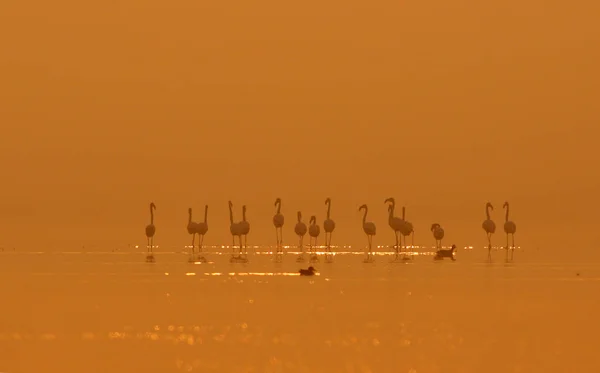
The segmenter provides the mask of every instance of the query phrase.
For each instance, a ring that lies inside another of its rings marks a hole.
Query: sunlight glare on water
[[[534,251],[517,250],[514,263],[504,263],[504,252],[495,250],[493,263],[486,263],[487,250],[464,248],[457,253],[457,261],[434,262],[429,255],[416,255],[408,262],[394,262],[391,255],[377,255],[372,263],[363,263],[364,253],[337,253],[332,262],[296,263],[297,253],[284,254],[280,263],[265,253],[249,255],[249,263],[230,263],[226,254],[206,252],[207,263],[188,263],[187,254],[175,251],[156,254],[156,263],[145,263],[143,254],[133,253],[58,254],[0,253],[0,289],[4,298],[0,326],[0,372],[312,372],[415,372],[600,372],[595,343],[600,327],[596,320],[599,309],[595,296],[600,290],[600,261],[572,260],[567,263],[536,256]],[[298,269],[312,265],[318,270],[315,277],[299,276]],[[268,253],[271,248],[257,248]]]

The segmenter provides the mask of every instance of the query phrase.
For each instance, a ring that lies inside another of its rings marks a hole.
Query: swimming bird
[[[367,223],[366,218],[368,211],[368,205],[364,204],[360,206],[358,211],[360,211],[364,209],[364,213],[362,221],[363,230],[367,236],[368,240],[368,248],[369,252],[368,256],[372,254],[372,239],[375,234],[376,236],[376,225],[372,222],[368,222]]]
[[[152,261],[153,261],[153,240],[156,230],[156,228],[154,224],[154,211],[156,208],[154,202],[150,203],[150,224],[146,226],[145,231],[145,235],[146,233],[148,243],[147,244],[147,260]]]
[[[241,235],[243,235],[244,239],[244,255],[247,255],[247,236],[250,230],[250,225],[246,218],[246,209],[247,211],[246,205],[242,205],[242,220],[243,221],[239,222]]]
[[[313,244],[313,238],[314,240],[314,246],[316,246],[318,237],[320,234],[320,228],[317,224],[316,222],[316,218],[313,214],[310,219],[309,224],[310,247],[309,249],[311,253],[314,253]]]
[[[273,218],[273,223],[276,229],[277,243],[277,253],[279,253],[283,251],[282,246],[282,228],[284,224],[284,217],[281,213],[281,198],[277,198],[274,205],[278,207],[276,213]]]
[[[327,249],[330,253],[331,251],[331,240],[332,232],[334,231],[335,227],[335,222],[330,218],[331,200],[332,199],[328,198],[324,201],[327,206],[326,220],[324,222],[324,226],[325,236]]]
[[[238,237],[240,242],[239,253],[238,255],[241,255],[242,248],[242,244],[241,229],[240,224],[236,222],[234,222],[233,217],[233,205],[231,201],[228,201],[229,206],[230,226],[230,232],[232,236],[233,241],[233,245],[232,248],[233,252],[232,255],[236,254],[235,253],[235,239],[236,235]]]
[[[431,230],[436,241],[436,249],[440,249],[443,247],[442,246],[441,242],[444,237],[445,232],[444,231],[442,227],[438,223],[434,223],[431,227]]]
[[[299,270],[300,276],[312,276],[314,275],[316,270],[311,266],[307,268],[309,269],[301,269]]]
[[[435,257],[434,255],[434,260],[442,260],[445,258],[449,258],[453,261],[457,260],[454,257],[454,253],[456,249],[456,245],[453,244],[451,248],[452,249],[443,249],[437,250]]]
[[[296,234],[299,238],[299,250],[302,255],[303,253],[303,237],[307,232],[307,228],[306,224],[302,222],[302,215],[300,211],[298,211],[297,214],[297,218],[298,220],[296,224],[294,229]]]
[[[384,201],[384,203],[389,203],[388,208],[388,224],[393,230],[395,234],[395,244],[394,248],[396,253],[396,259],[398,258],[400,246],[399,237],[403,228],[404,222],[401,218],[394,216],[395,206],[395,200],[392,196]]]
[[[512,235],[512,239],[511,260],[513,259],[515,247],[514,240],[514,235],[516,232],[516,224],[512,221],[509,220],[509,203],[505,202],[503,206],[506,210],[505,221],[504,226],[504,230],[506,234],[507,239],[507,243],[506,248],[507,252],[506,255],[508,260],[509,240],[509,234]]]
[[[411,250],[414,249],[414,231],[412,223],[406,220],[405,215],[405,208],[403,205],[402,210],[402,219],[404,223],[401,229],[401,232],[404,237],[404,247],[406,251],[408,251],[408,247],[406,243],[406,237],[412,235]]]
[[[197,223],[193,222],[192,219],[192,210],[191,206],[188,210],[188,216],[189,216],[188,220],[187,229],[188,233],[192,235],[191,257],[193,260],[195,248],[195,237],[197,233]]]
[[[493,211],[494,208],[490,202],[486,202],[486,220],[482,223],[482,227],[485,231],[487,236],[488,242],[488,260],[491,260],[491,247],[492,249],[491,240],[491,236],[495,233],[496,227],[495,223],[491,220],[490,215],[490,209]]]
[[[199,253],[201,253],[203,248],[203,239],[208,230],[207,214],[208,212],[208,205],[205,205],[204,221],[202,222],[197,223],[197,232],[199,236]]]

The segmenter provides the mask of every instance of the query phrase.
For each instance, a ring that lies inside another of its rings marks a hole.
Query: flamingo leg
[[[512,241],[511,257],[511,261],[513,260],[515,248],[514,237],[514,233],[511,235]]]
[[[488,260],[492,261],[490,260],[492,259],[491,257],[491,234],[489,233],[487,233],[488,243]]]
[[[399,251],[399,240],[398,233],[399,232],[395,231],[395,236],[396,240],[395,247],[395,258],[398,259]]]
[[[203,242],[204,234],[200,235],[199,233],[199,253],[203,252],[202,251]]]
[[[195,239],[196,233],[193,233],[192,235],[193,239],[192,237],[191,253],[191,257],[193,258],[195,249]]]
[[[150,250],[150,237],[147,237],[147,254],[149,254]]]
[[[279,244],[279,251],[281,252],[283,251],[282,244],[282,228],[280,228],[278,229],[279,233],[279,238],[278,236]]]
[[[232,235],[232,243],[233,241],[232,248],[232,256],[235,255],[235,235]]]

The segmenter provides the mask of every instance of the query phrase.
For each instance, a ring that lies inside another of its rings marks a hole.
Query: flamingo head
[[[361,211],[363,209],[367,209],[367,205],[365,204],[364,204],[360,206],[358,210],[359,211]]]
[[[302,215],[300,211],[297,212],[298,221],[301,221],[302,217]]]
[[[205,205],[205,211],[209,210],[208,209],[208,205]]]
[[[325,201],[325,204],[330,204],[331,202],[331,198],[328,197]]]
[[[503,208],[507,208],[509,205],[509,203],[508,202],[504,202],[503,207]]]
[[[314,216],[311,216],[310,220],[310,224],[316,223],[316,216],[312,215]]]
[[[274,205],[276,206],[277,204],[281,204],[281,198],[276,198]]]
[[[440,227],[440,224],[436,223],[435,223],[431,225],[431,231],[435,231],[434,230]]]
[[[388,198],[383,202],[386,203],[392,203],[390,204],[395,205],[395,199],[392,197]]]
[[[233,205],[232,201],[228,201],[228,204],[230,208],[234,206]]]
[[[246,212],[247,208],[246,210],[246,205],[243,205],[242,207],[242,211],[245,212]]]
[[[190,208],[192,207],[188,208],[188,212],[191,216],[192,212],[192,208]]]
[[[315,272],[315,271],[314,267],[310,266],[308,268],[309,271],[314,272]]]
[[[492,210],[494,209],[491,203],[489,202],[487,202],[486,207],[486,208],[490,208]]]
[[[150,208],[152,209],[156,209],[156,205],[152,202],[150,204]]]

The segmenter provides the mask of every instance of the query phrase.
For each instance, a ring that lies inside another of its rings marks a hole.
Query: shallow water
[[[144,253],[0,253],[0,293],[3,297],[0,318],[0,372],[365,372],[600,372],[600,358],[596,352],[600,326],[596,319],[600,308],[597,298],[600,288],[600,261],[542,257],[539,251],[516,251],[514,263],[505,263],[503,251],[495,251],[493,263],[486,263],[487,251],[460,249],[456,261],[433,262],[432,256],[417,256],[409,263],[390,263],[391,256],[375,256],[375,263],[363,263],[363,254],[336,255],[333,263],[317,263],[318,277],[296,277],[297,270],[310,264],[294,262],[296,255],[288,253],[280,264],[273,261],[273,255],[251,255],[249,264],[230,264],[228,255],[206,254],[213,263],[189,264],[185,253],[157,253],[155,264],[144,263]]]

